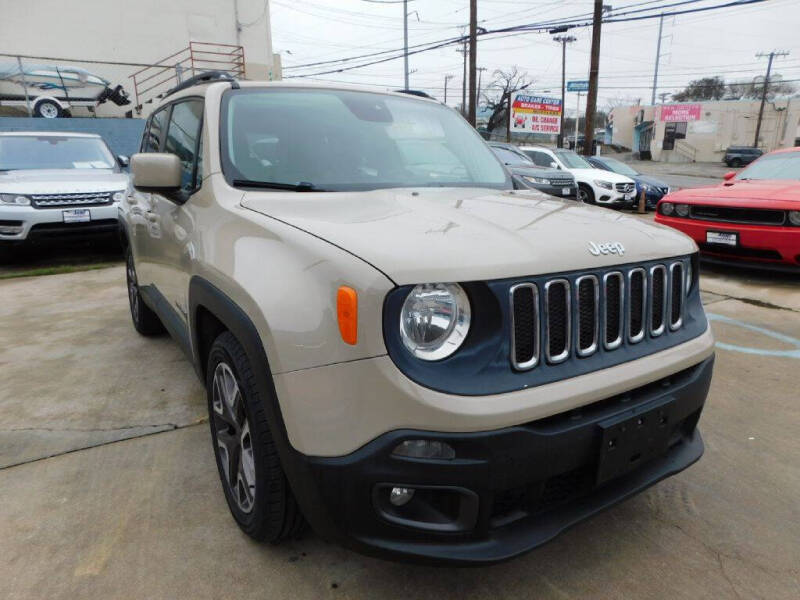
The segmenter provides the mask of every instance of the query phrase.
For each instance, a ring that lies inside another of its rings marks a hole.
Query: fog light
[[[414,458],[451,460],[455,458],[455,451],[450,445],[444,442],[429,440],[406,440],[398,445],[393,451],[393,455]]]
[[[5,235],[17,235],[22,233],[23,227],[21,226],[0,226],[0,234]]]
[[[415,492],[414,488],[393,487],[390,492],[389,499],[390,503],[395,506],[402,506],[408,503],[413,497]]]

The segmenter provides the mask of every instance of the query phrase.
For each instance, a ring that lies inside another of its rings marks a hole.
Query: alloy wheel
[[[126,270],[129,301],[132,316],[135,323],[139,322],[140,311],[138,286],[134,264],[131,256],[128,257]]]
[[[224,362],[220,362],[215,369],[212,386],[213,426],[217,443],[216,450],[224,472],[226,486],[241,511],[245,513],[251,512],[254,505],[256,489],[256,481],[253,444],[249,423],[244,408],[244,400],[238,382],[231,368]]]

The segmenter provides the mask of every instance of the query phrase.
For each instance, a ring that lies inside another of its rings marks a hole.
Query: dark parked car
[[[537,166],[527,155],[513,145],[499,142],[490,142],[489,146],[495,154],[511,172],[513,177],[521,186],[531,189],[535,189],[554,196],[573,199],[577,198],[577,185],[573,175],[562,170]]]
[[[762,156],[763,152],[761,149],[747,146],[729,146],[722,161],[729,167],[739,167],[747,165]]]
[[[614,158],[608,157],[594,156],[596,157],[585,157],[592,166],[629,177],[635,181],[636,185],[636,191],[633,205],[633,209],[637,209],[642,190],[644,190],[646,195],[646,209],[654,209],[659,200],[670,191],[669,184],[657,178],[640,173],[625,163]]]

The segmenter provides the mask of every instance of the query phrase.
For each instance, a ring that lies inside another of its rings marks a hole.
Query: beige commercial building
[[[24,55],[23,63],[70,65],[81,67],[111,82],[112,86],[121,84],[131,97],[132,103],[124,108],[107,102],[97,108],[98,116],[121,116],[133,109],[133,116],[146,116],[154,103],[148,101],[194,71],[218,68],[244,72],[247,79],[280,79],[280,60],[272,52],[269,0],[138,0],[131,2],[116,0],[81,0],[77,3],[58,0],[35,0],[27,2],[0,0],[0,63],[16,63],[16,55]],[[164,64],[168,69],[152,68],[139,74],[135,83],[132,75],[145,67],[119,63]]]
[[[651,106],[638,105],[615,107],[610,114],[606,141],[616,144],[632,149],[635,156],[664,162],[721,161],[727,146],[753,146],[760,101],[723,101]],[[800,97],[776,99],[765,104],[758,144],[765,151],[800,145]]]

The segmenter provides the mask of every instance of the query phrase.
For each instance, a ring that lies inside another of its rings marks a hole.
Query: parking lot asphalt
[[[686,471],[576,527],[539,549],[502,565],[473,569],[419,567],[366,558],[322,541],[312,533],[283,546],[257,545],[239,531],[227,511],[215,467],[207,424],[205,394],[192,369],[170,338],[143,339],[133,331],[128,313],[123,268],[115,267],[96,271],[0,281],[0,404],[0,595],[4,598],[434,598],[800,598],[800,408],[797,389],[800,347],[800,281],[731,270],[703,271],[704,299],[718,343],[715,377],[700,425],[707,446],[704,458]]]

